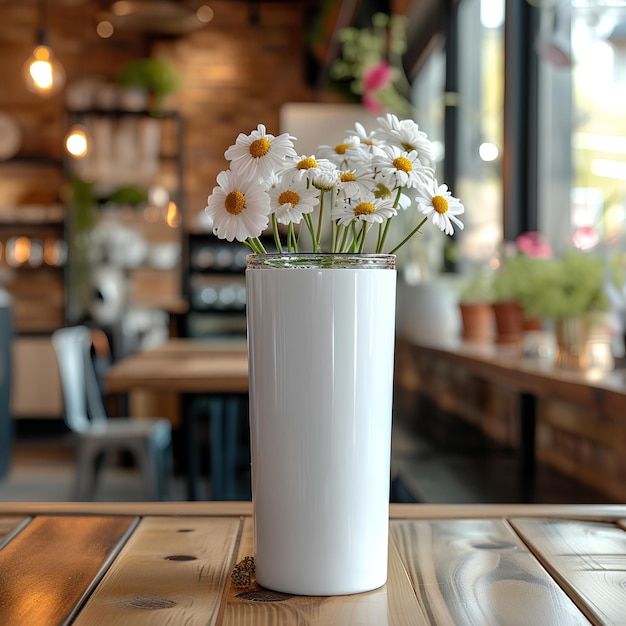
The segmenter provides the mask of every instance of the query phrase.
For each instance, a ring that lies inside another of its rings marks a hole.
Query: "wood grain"
[[[511,520],[512,525],[532,548],[556,580],[567,589],[570,595],[594,623],[609,624],[626,624],[626,532],[617,525],[599,522],[527,518]]]
[[[17,516],[0,516],[0,549],[7,543],[30,521],[31,517]]]
[[[77,626],[89,626],[133,623],[132,624],[204,626],[216,624],[225,588],[234,559],[241,520],[236,518],[149,517],[143,519],[74,623]]]
[[[223,624],[227,626],[277,626],[281,624],[301,624],[309,626],[326,626],[333,624],[344,626],[360,625],[383,626],[419,626],[428,622],[416,598],[405,570],[395,549],[391,545],[387,585],[373,591],[359,594],[331,597],[314,597],[273,594],[278,599],[274,601],[263,601],[264,592],[251,596],[260,600],[248,599],[244,590],[231,586],[227,590],[227,599]],[[237,560],[253,555],[253,519],[246,518]]]
[[[469,519],[457,520],[433,519],[416,521],[391,521],[391,534],[409,573],[418,597],[425,608],[431,624],[477,625],[502,624],[509,626],[535,624],[588,624],[587,620],[563,591],[550,577],[506,523],[498,519]]]
[[[62,516],[42,516],[32,519],[0,552],[0,623],[15,626],[51,626],[67,623],[95,585],[135,524],[136,519],[132,517]]]
[[[406,504],[392,503],[390,507],[390,519],[489,518],[512,517],[555,517],[559,518],[604,521],[613,521],[621,518],[626,520],[626,505],[522,504],[465,504],[461,506],[457,504]],[[88,504],[75,502],[49,503],[0,503],[0,515],[71,514],[88,514],[115,515],[164,516],[252,516],[252,501],[199,501],[197,502],[92,502]]]
[[[231,393],[248,392],[248,360],[246,351],[218,351],[213,353],[211,349],[201,350],[190,342],[187,350],[182,353],[180,349],[170,350],[163,348],[136,353],[115,363],[106,373],[107,387],[110,393],[123,393],[138,390],[154,390],[162,392],[197,393]]]

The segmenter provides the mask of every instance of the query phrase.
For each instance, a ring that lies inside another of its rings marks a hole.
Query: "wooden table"
[[[228,498],[234,491],[234,477],[236,426],[237,417],[240,411],[239,400],[248,390],[248,370],[247,347],[245,339],[204,340],[174,338],[151,349],[134,354],[117,362],[108,371],[105,379],[109,393],[168,392],[179,394],[182,402],[183,428],[186,444],[187,496],[189,500],[200,500],[199,485],[199,453],[196,421],[192,413],[190,399],[194,395],[211,395],[211,461],[213,498],[220,500]]]
[[[253,553],[251,503],[197,503],[0,504],[0,623],[21,626],[140,624],[233,625],[382,625],[465,624],[529,625],[626,624],[626,505],[391,505],[389,569],[387,585],[368,593],[334,597],[301,597],[269,592],[256,586],[237,589],[230,580],[234,564]]]

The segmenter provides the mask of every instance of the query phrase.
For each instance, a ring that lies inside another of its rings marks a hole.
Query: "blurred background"
[[[415,342],[432,335],[432,318],[446,336],[462,336],[462,321],[457,307],[469,279],[500,270],[520,235],[539,232],[556,257],[574,249],[602,261],[601,287],[607,297],[603,312],[604,370],[621,365],[624,358],[626,217],[626,3],[616,0],[93,0],[0,0],[0,281],[10,313],[5,342],[11,353],[10,400],[4,416],[16,438],[64,433],[64,402],[50,335],[60,327],[82,323],[105,333],[110,363],[173,338],[245,337],[245,248],[215,240],[203,211],[217,174],[225,168],[224,153],[240,132],[248,133],[262,122],[271,133],[290,132],[301,140],[300,153],[312,153],[320,143],[339,144],[356,120],[370,128],[385,111],[415,119],[432,141],[439,177],[465,205],[465,229],[449,239],[431,230],[400,251],[399,335]],[[179,398],[162,395],[151,402],[176,425],[180,413]],[[423,313],[421,289],[427,289],[429,303],[441,296],[445,310]],[[373,84],[367,80],[369,70],[390,67],[389,79]],[[119,397],[107,399],[110,414],[123,412]]]

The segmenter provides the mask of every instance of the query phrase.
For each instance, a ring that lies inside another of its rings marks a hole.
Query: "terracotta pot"
[[[460,302],[459,305],[462,322],[462,337],[464,341],[481,342],[492,342],[494,338],[494,318],[492,306],[488,303],[478,303]]]
[[[523,326],[524,318],[522,308],[518,302],[514,300],[502,300],[492,304],[496,328],[496,336],[495,341],[499,344],[522,344],[524,327]]]
[[[522,321],[522,327],[524,332],[529,331],[540,331],[544,330],[542,321],[540,317],[534,317],[528,318],[524,317]]]

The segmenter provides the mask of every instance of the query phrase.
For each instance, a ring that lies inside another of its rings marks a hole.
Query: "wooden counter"
[[[18,626],[141,624],[231,625],[236,626],[305,624],[313,626],[370,624],[374,626],[448,624],[623,624],[626,611],[626,506],[488,505],[391,505],[388,584],[372,592],[338,597],[302,597],[270,592],[255,585],[243,589],[233,586],[230,575],[235,564],[253,553],[252,503],[146,503],[0,504],[0,614],[3,623]]]
[[[607,372],[594,371],[571,371],[555,368],[550,362],[523,358],[517,348],[487,344],[452,342],[444,344],[418,344],[400,339],[397,349],[397,386],[427,398],[443,411],[460,417],[480,429],[483,433],[496,442],[519,450],[521,469],[525,481],[532,481],[535,459],[605,494],[612,501],[626,501],[626,371],[620,369]]]

